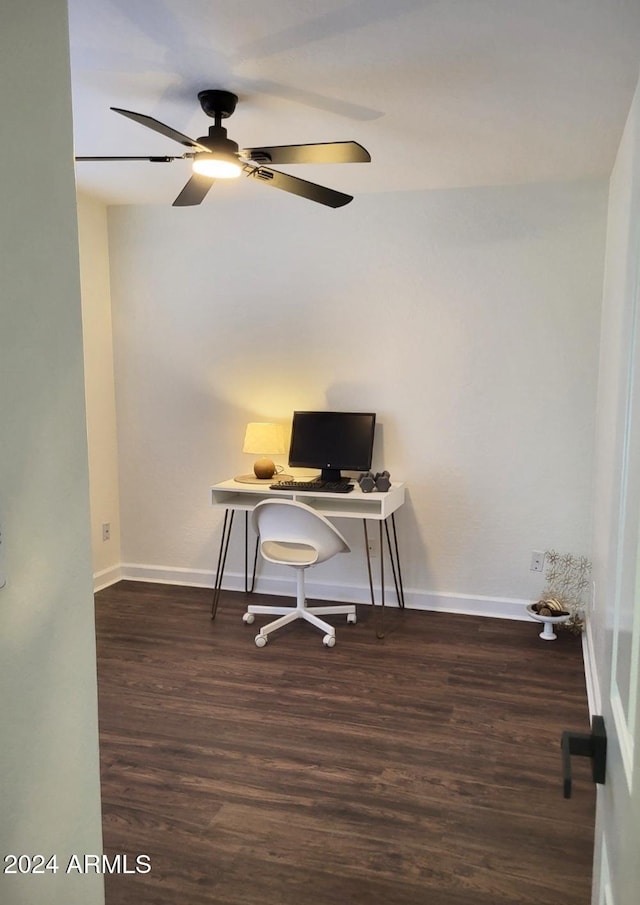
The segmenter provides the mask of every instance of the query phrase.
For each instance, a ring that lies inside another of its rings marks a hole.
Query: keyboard
[[[330,481],[316,480],[312,481],[283,481],[269,485],[271,490],[294,491],[307,491],[329,493],[346,493],[352,491],[354,485],[346,481]]]

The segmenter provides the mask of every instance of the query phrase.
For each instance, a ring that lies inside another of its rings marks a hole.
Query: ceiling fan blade
[[[370,162],[371,158],[369,153],[362,145],[352,141],[322,143],[264,147],[244,149],[240,153],[242,157],[258,163],[289,164],[306,164]]]
[[[193,174],[180,193],[174,201],[172,206],[191,206],[200,204],[214,183],[214,179],[197,174]]]
[[[188,147],[199,150],[206,151],[209,149],[187,136],[171,127],[164,124],[150,116],[114,107],[109,108],[123,115],[142,125],[147,127]]]
[[[138,160],[154,162],[170,162],[177,159],[184,159],[185,155],[178,156],[128,156],[79,156],[75,157],[75,161],[125,161]]]
[[[353,200],[353,196],[347,195],[332,189],[309,182],[305,180],[263,167],[258,167],[250,170],[249,175],[268,185],[297,195],[333,208],[344,206]]]

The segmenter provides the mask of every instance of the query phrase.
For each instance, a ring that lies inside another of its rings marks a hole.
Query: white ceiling
[[[270,0],[265,5],[247,0],[69,0],[76,155],[181,155],[184,147],[109,110],[111,105],[147,114],[196,139],[214,123],[201,111],[196,93],[205,88],[223,88],[239,95],[238,109],[224,124],[240,147],[356,139],[370,151],[373,163],[279,168],[351,194],[538,182],[608,175],[637,82],[640,63],[640,0]],[[77,163],[78,187],[111,203],[170,204],[191,175],[188,160],[166,164],[142,162]],[[215,203],[215,196],[256,199],[268,190],[249,179],[216,184],[203,203]],[[282,194],[289,204],[308,203]]]

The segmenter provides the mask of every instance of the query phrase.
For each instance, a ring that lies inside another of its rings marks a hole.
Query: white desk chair
[[[270,562],[290,566],[296,570],[297,580],[297,607],[250,604],[243,616],[244,623],[253,623],[255,614],[275,614],[281,617],[261,628],[254,641],[259,648],[265,646],[270,633],[297,619],[303,619],[325,632],[323,643],[328,647],[335,646],[335,628],[318,616],[345,613],[349,623],[356,623],[356,609],[354,604],[316,606],[308,607],[305,602],[304,571],[311,566],[325,561],[342,552],[350,552],[350,548],[344,538],[331,522],[311,507],[301,502],[282,499],[268,499],[257,504],[252,515],[253,526],[259,535],[259,547],[262,557]]]

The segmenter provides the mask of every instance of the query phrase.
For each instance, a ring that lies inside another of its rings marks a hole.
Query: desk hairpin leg
[[[215,619],[221,591],[224,572],[235,512],[235,510],[226,509],[224,518],[215,579],[211,613],[211,619]],[[248,570],[248,512],[245,512],[245,593],[253,593],[255,585],[256,572],[257,566],[259,537],[256,539],[251,582],[249,587]]]
[[[211,619],[215,620],[220,595],[224,571],[235,511],[226,508],[224,518],[214,585],[214,589],[211,612]]]
[[[245,512],[244,526],[245,540],[245,593],[254,593],[257,564],[259,544],[259,537],[256,537],[254,556],[251,582],[251,586],[249,588],[248,581],[248,517],[249,513]]]
[[[388,521],[384,520],[387,542],[393,575],[395,588],[399,605],[403,610],[405,605],[403,584],[401,572],[398,542],[395,519],[395,513],[391,513],[391,518],[394,542],[394,549],[392,549],[388,525]],[[395,553],[395,562],[394,559],[394,551]]]
[[[372,574],[368,531],[366,519],[363,519],[363,525],[364,533],[367,568],[370,592],[371,604],[375,615],[375,599]]]
[[[383,524],[381,520],[379,523],[379,540],[380,562],[380,581],[381,603],[379,629],[376,629],[376,636],[379,640],[385,637],[384,630],[385,587],[384,562],[383,529]]]
[[[394,514],[391,515],[392,522],[394,545],[392,546],[387,520],[384,520],[387,544],[397,598],[399,607],[403,609],[405,605],[396,528]],[[379,523],[380,578],[381,604],[379,626],[376,627],[376,637],[380,639],[384,638],[385,579],[384,574],[384,553],[383,524],[382,519]],[[367,521],[363,519],[367,565],[371,602],[375,612],[375,597],[372,574]]]

